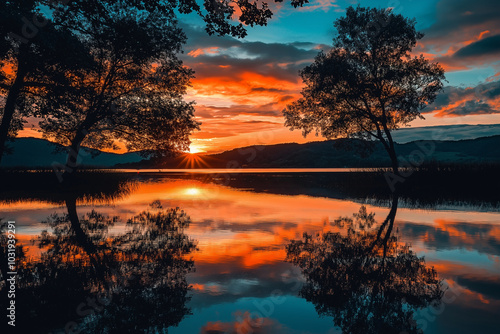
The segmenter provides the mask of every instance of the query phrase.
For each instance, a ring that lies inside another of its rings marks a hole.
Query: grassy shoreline
[[[131,173],[91,169],[83,169],[73,174],[65,175],[72,178],[72,182],[60,182],[53,170],[26,170],[20,169],[0,170],[0,201],[24,200],[43,200],[61,202],[69,195],[77,194],[79,198],[113,199],[119,194],[123,195],[131,190],[131,186],[138,181],[150,178],[193,179],[239,189],[252,189],[252,191],[289,195],[304,195],[345,199],[373,199],[385,201],[393,197],[386,176],[387,170],[374,168],[370,171],[356,172],[310,173],[252,173],[208,174],[178,173],[174,174],[154,172]],[[411,169],[404,170],[406,177],[398,185],[399,196],[408,203],[431,207],[438,204],[453,202],[476,204],[484,203],[493,207],[500,207],[500,164],[481,164],[459,165],[427,164]]]

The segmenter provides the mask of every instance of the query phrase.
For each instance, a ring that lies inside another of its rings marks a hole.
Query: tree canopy
[[[58,327],[70,333],[79,331],[87,333],[101,332],[112,333],[137,332],[166,332],[169,327],[177,325],[190,311],[186,304],[190,300],[189,287],[186,275],[194,270],[194,261],[190,258],[196,249],[197,241],[190,238],[185,232],[191,222],[190,217],[179,208],[164,209],[158,204],[126,221],[123,232],[111,232],[112,228],[118,221],[116,217],[110,217],[93,210],[83,215],[77,215],[75,201],[68,197],[67,204],[68,213],[51,215],[45,222],[47,229],[32,241],[39,247],[40,255],[35,257],[24,256],[23,247],[19,246],[18,286],[15,297],[19,300],[21,332],[49,332]],[[0,221],[0,240],[6,239],[5,226]],[[35,304],[29,301],[38,300]]]
[[[7,138],[15,137],[18,131],[23,128],[23,122],[25,117],[37,115],[37,106],[27,102],[27,97],[42,96],[53,99],[62,98],[65,88],[70,83],[70,79],[65,73],[80,67],[86,57],[86,53],[80,41],[68,31],[59,29],[52,24],[48,24],[49,20],[42,12],[40,6],[40,1],[29,0],[31,1],[5,1],[0,4],[0,19],[2,23],[0,30],[0,97],[2,101],[0,111],[0,161],[3,154]]]
[[[365,8],[359,7],[348,7],[345,15],[333,23],[339,34],[333,39],[333,48],[327,52],[320,52],[313,63],[302,70],[300,74],[305,85],[301,93],[302,97],[287,106],[283,112],[286,120],[285,125],[293,129],[302,129],[304,136],[313,131],[327,138],[350,137],[380,140],[391,157],[394,171],[398,171],[398,162],[392,138],[391,131],[408,124],[418,117],[423,118],[419,110],[433,101],[443,85],[444,71],[440,65],[425,59],[423,55],[415,56],[411,53],[417,42],[424,35],[415,29],[415,20],[409,19],[388,9]]]
[[[408,246],[401,243],[392,233],[398,201],[395,197],[390,211],[384,222],[378,226],[373,213],[368,213],[363,205],[353,217],[340,217],[330,224],[338,231],[330,231],[314,236],[305,234],[303,240],[292,240],[287,246],[287,260],[300,268],[306,280],[300,292],[301,296],[314,304],[319,314],[332,317],[335,325],[340,327],[343,333],[421,333],[420,325],[414,318],[415,311],[431,306],[439,306],[443,293],[443,288],[434,267],[427,266],[423,258],[417,256]]]
[[[89,65],[71,73],[73,79],[64,99],[44,99],[39,103],[41,114],[48,115],[40,124],[45,137],[71,147],[70,159],[76,159],[80,145],[96,148],[113,148],[117,140],[122,140],[128,150],[143,150],[143,154],[153,151],[159,153],[187,149],[189,144],[189,134],[199,126],[193,117],[194,110],[192,104],[182,100],[192,74],[191,70],[183,66],[177,55],[186,37],[179,28],[173,12],[164,13],[143,11],[137,8],[124,8],[121,4],[114,7],[108,6],[103,11],[78,13],[69,19],[63,19],[70,29],[80,36],[92,59]]]
[[[189,143],[189,133],[198,126],[193,119],[193,106],[181,99],[192,74],[176,57],[186,39],[184,34],[177,24],[177,15],[194,13],[203,19],[208,34],[242,37],[246,35],[246,26],[266,25],[273,13],[266,2],[245,0],[206,0],[200,5],[196,0],[150,1],[124,0],[86,0],[78,1],[56,0],[31,0],[22,2],[6,1],[0,5],[2,22],[0,45],[1,60],[0,85],[5,102],[1,111],[0,140],[0,160],[8,137],[13,137],[22,126],[22,118],[32,115],[45,117],[42,127],[46,137],[69,144],[71,165],[75,163],[80,144],[101,148],[110,147],[115,140],[122,139],[130,150],[143,150],[146,154],[156,150],[161,154],[173,149],[185,149]],[[293,7],[302,6],[308,0],[290,0]],[[60,36],[55,39],[48,31]],[[72,68],[65,68],[64,63],[70,64]],[[35,59],[44,60],[40,65]],[[77,49],[83,45],[85,50]]]

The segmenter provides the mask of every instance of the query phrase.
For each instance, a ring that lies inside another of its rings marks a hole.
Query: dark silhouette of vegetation
[[[92,63],[73,73],[73,81],[65,99],[47,101],[41,108],[44,114],[51,114],[39,124],[45,137],[69,147],[70,151],[64,170],[71,172],[79,165],[77,161],[81,145],[96,149],[115,148],[119,140],[130,150],[140,151],[145,155],[164,155],[174,151],[187,150],[189,146],[189,134],[199,127],[193,116],[194,107],[182,98],[193,72],[182,64],[176,55],[185,41],[185,36],[177,25],[174,12],[163,7],[161,12],[153,3],[152,7],[137,5],[135,1],[114,3],[96,2],[94,10],[81,10],[80,3],[68,6],[71,16],[61,10],[54,19],[79,36],[84,42],[88,52],[92,57]],[[83,2],[88,6],[95,1]]]
[[[327,138],[350,137],[380,140],[391,159],[393,171],[397,176],[399,166],[391,131],[409,123],[418,117],[422,118],[420,110],[433,101],[443,85],[444,71],[437,63],[431,63],[421,55],[412,57],[411,52],[423,34],[415,30],[415,21],[383,9],[358,7],[349,7],[345,16],[338,19],[334,24],[338,32],[333,44],[333,49],[326,53],[322,52],[316,57],[315,62],[302,70],[300,74],[306,86],[302,91],[302,98],[289,105],[283,112],[286,120],[285,125],[292,129],[302,129],[304,136],[313,131]]]
[[[192,0],[167,1],[105,0],[64,1],[42,0],[23,1],[3,1],[0,5],[0,17],[2,24],[0,31],[0,93],[6,96],[0,127],[0,163],[8,136],[13,138],[21,127],[23,118],[32,115],[45,117],[42,126],[46,137],[69,146],[70,150],[65,170],[77,168],[76,158],[81,144],[96,148],[112,147],[116,140],[123,140],[129,150],[144,150],[144,155],[156,152],[161,155],[167,151],[185,149],[189,146],[188,136],[198,125],[192,118],[193,106],[181,99],[193,71],[184,67],[176,56],[185,40],[185,35],[177,25],[177,15],[194,13],[203,19],[208,34],[227,35],[243,38],[246,34],[246,26],[265,25],[273,15],[267,4],[248,0],[228,1],[204,1],[203,6]],[[293,7],[302,6],[308,0],[290,0]]]
[[[86,52],[81,42],[70,31],[57,29],[41,11],[40,5],[48,1],[25,0],[27,1],[1,1],[0,6],[0,63],[0,93],[3,97],[2,106],[0,110],[0,164],[5,150],[6,139],[15,137],[18,131],[23,128],[23,119],[28,116],[41,116],[40,111],[36,106],[29,102],[31,98],[43,96],[47,100],[65,99],[65,90],[70,86],[71,78],[66,73],[81,67],[87,60]]]
[[[376,224],[373,213],[368,213],[363,205],[353,218],[341,217],[331,224],[339,228],[341,232],[328,232],[314,236],[305,234],[303,240],[293,240],[287,246],[287,260],[300,268],[307,281],[300,292],[301,296],[314,304],[319,314],[333,317],[334,323],[345,333],[420,333],[416,321],[412,318],[415,311],[426,307],[439,305],[443,294],[441,284],[434,269],[425,265],[423,258],[419,258],[407,245],[402,245],[392,233],[399,199],[394,198],[389,214],[378,228],[374,228]]]
[[[196,247],[196,243],[183,232],[190,225],[190,218],[179,208],[165,210],[157,202],[148,210],[136,215],[127,222],[123,233],[111,232],[111,228],[118,223],[117,217],[109,217],[93,211],[81,216],[77,215],[75,197],[66,199],[67,214],[50,216],[46,222],[49,229],[41,233],[36,242],[42,253],[40,258],[22,258],[18,265],[18,285],[16,293],[16,302],[18,306],[18,326],[21,331],[32,332],[48,332],[81,331],[87,333],[166,332],[167,328],[178,324],[190,311],[187,307],[189,286],[185,275],[194,269],[194,262],[187,257]]]
[[[0,201],[4,203],[12,203],[22,201],[38,201],[56,204],[64,204],[68,197],[75,198],[78,203],[83,204],[110,203],[126,196],[133,190],[136,184],[134,180],[134,175],[130,173],[121,173],[90,170],[81,171],[77,176],[71,180],[73,182],[60,183],[52,170],[27,171],[21,170],[15,170],[5,171],[0,171],[0,182],[3,186],[0,190]]]

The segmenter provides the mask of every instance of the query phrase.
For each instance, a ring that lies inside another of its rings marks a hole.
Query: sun
[[[201,146],[199,146],[195,144],[191,144],[190,147],[190,149],[188,153],[193,154],[204,152],[204,151]]]
[[[189,188],[185,190],[185,194],[188,195],[195,196],[200,194],[200,189],[196,188]]]

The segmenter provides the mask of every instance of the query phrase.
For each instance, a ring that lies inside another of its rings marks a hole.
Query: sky
[[[346,8],[351,5],[391,8],[397,13],[416,19],[417,29],[425,34],[414,50],[414,54],[423,54],[428,58],[438,62],[446,69],[446,81],[444,90],[432,105],[424,109],[425,120],[417,120],[411,123],[411,127],[466,124],[500,124],[500,0],[427,0],[343,1],[313,0],[302,8],[295,9],[285,0],[282,4],[269,4],[275,14],[266,27],[248,27],[248,35],[243,39],[209,36],[204,32],[202,22],[194,15],[181,16],[180,21],[188,37],[182,58],[186,65],[195,70],[195,77],[185,99],[196,101],[196,119],[202,122],[201,129],[192,136],[191,152],[216,152],[249,145],[322,140],[312,134],[304,138],[299,130],[291,131],[284,126],[284,119],[281,112],[287,104],[300,97],[302,82],[298,74],[299,70],[311,63],[320,50],[328,51],[336,32],[332,22],[344,14]]]
[[[312,0],[302,8],[293,8],[288,0],[278,3],[267,0],[275,16],[263,27],[247,27],[248,34],[243,40],[230,37],[207,36],[201,18],[195,14],[179,15],[179,21],[188,38],[181,57],[185,65],[196,71],[185,99],[196,102],[195,118],[201,122],[201,129],[191,136],[191,153],[213,153],[244,146],[296,142],[301,143],[324,139],[311,134],[304,139],[300,130],[291,131],[285,127],[282,112],[286,105],[299,98],[302,85],[299,70],[312,63],[319,52],[329,50],[336,32],[332,22],[345,14],[346,7],[359,5],[369,7],[392,8],[394,12],[416,20],[417,29],[425,34],[414,49],[414,55],[422,54],[427,58],[440,63],[446,71],[447,82],[434,103],[423,110],[424,120],[417,119],[410,124],[412,128],[445,125],[480,124],[500,124],[500,0],[379,0],[362,1],[344,0]],[[42,137],[36,126],[32,127],[36,120],[31,120],[19,136]],[[121,145],[119,152],[123,152],[125,148]]]

